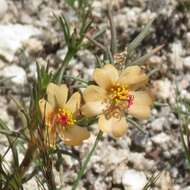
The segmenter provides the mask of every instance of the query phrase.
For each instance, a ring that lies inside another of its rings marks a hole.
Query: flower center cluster
[[[130,95],[130,93],[127,87],[126,86],[116,85],[112,87],[109,90],[108,94],[107,107],[105,111],[105,116],[106,114],[107,118],[113,117],[112,116],[117,118],[121,117],[121,116],[125,110],[126,110],[133,104],[134,96],[132,95]]]
[[[133,99],[134,99],[133,95],[130,95],[129,92],[128,88],[124,86],[118,85],[114,85],[116,86],[111,87],[109,91],[109,96],[108,94],[109,99],[111,102],[111,104],[117,105],[121,104],[125,104],[125,107],[128,108],[133,104]]]
[[[56,112],[55,120],[56,124],[64,126],[70,126],[75,125],[73,124],[77,121],[73,118],[73,114],[69,111],[65,109],[59,108],[57,114]]]
[[[129,93],[127,88],[123,86],[117,85],[112,87],[111,87],[109,91],[110,91],[109,94],[109,99],[115,104],[122,102],[120,101],[125,101],[128,97],[128,95]]]

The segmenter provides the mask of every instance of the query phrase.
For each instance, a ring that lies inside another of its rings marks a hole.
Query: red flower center
[[[57,111],[55,118],[55,122],[60,125],[67,126],[74,125],[75,121],[73,118],[73,114],[69,111],[64,109],[58,109],[58,113]]]

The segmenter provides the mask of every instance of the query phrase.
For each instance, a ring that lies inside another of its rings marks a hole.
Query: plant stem
[[[110,2],[108,5],[108,18],[110,23],[111,35],[111,51],[113,55],[117,52],[117,42],[116,29],[115,24],[113,20],[112,10],[112,6]]]
[[[22,179],[28,169],[30,165],[33,160],[34,155],[36,148],[36,146],[31,142],[29,142],[28,148],[25,154],[25,156],[19,167],[15,172],[12,176],[11,174],[9,181],[8,179],[4,189],[2,190],[12,190],[16,188],[16,189],[21,187],[19,186],[22,186]],[[15,188],[14,188],[11,186],[15,186]]]
[[[69,63],[71,59],[72,59],[75,54],[75,51],[73,54],[73,52],[68,50],[68,51],[65,57],[60,69],[58,70],[59,74],[58,77],[58,81],[56,82],[61,83],[62,81],[63,76],[65,69],[65,68]]]
[[[101,138],[103,134],[102,130],[101,132],[100,130],[99,132],[94,143],[92,148],[86,158],[79,172],[72,188],[72,190],[76,190],[80,181],[80,180],[84,174],[86,168],[89,161],[90,161],[91,157],[93,154],[97,146],[99,141]]]

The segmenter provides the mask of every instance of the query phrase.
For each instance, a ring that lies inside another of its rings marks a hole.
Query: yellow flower
[[[66,85],[61,85],[59,86],[55,84],[51,83],[50,83],[47,88],[47,102],[44,98],[39,101],[39,105],[42,116],[42,118],[44,118],[46,126],[47,126],[47,134],[46,139],[48,143],[51,146],[55,146],[57,134],[58,134],[65,144],[72,145],[79,145],[81,144],[83,140],[87,139],[90,135],[87,129],[80,127],[76,125],[76,119],[75,119],[78,109],[79,111],[80,105],[81,97],[79,93],[77,92],[72,95],[68,101],[67,102],[68,96],[68,89]]]
[[[139,119],[147,119],[150,115],[150,108],[153,102],[153,100],[149,93],[140,89],[145,86],[148,81],[148,76],[143,72],[139,66],[129,66],[124,70],[120,72],[111,64],[107,64],[102,68],[98,68],[94,70],[93,77],[94,81],[99,85],[91,85],[86,88],[83,95],[84,95],[85,104],[82,108],[82,114],[89,117],[99,115],[98,125],[100,129],[104,132],[111,133],[115,137],[119,137],[123,135],[127,131],[128,125],[126,121],[125,114],[126,112],[131,115]]]

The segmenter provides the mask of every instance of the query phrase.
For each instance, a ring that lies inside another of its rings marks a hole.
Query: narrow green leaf
[[[161,50],[164,45],[162,45],[154,49],[150,52],[136,60],[130,64],[128,65],[141,65],[142,64],[153,55],[157,52]]]
[[[40,170],[40,167],[38,166],[36,167],[35,167],[33,171],[30,173],[26,175],[25,176],[22,180],[23,183],[25,183],[37,175]]]
[[[130,57],[130,56],[134,50],[138,47],[145,37],[149,34],[152,23],[153,23],[154,19],[152,19],[144,28],[140,34],[129,44],[127,51],[128,51],[128,56],[126,57]]]
[[[140,126],[142,125],[140,125],[135,121],[133,119],[127,118],[127,121],[133,125],[143,133],[146,134],[146,131]]]
[[[76,0],[65,0],[67,4],[73,8],[74,6],[74,4]]]
[[[143,190],[148,190],[154,185],[155,185],[161,174],[161,171],[160,173],[159,171],[157,175],[155,171],[150,178],[147,183],[144,187]]]
[[[19,133],[14,131],[9,131],[4,129],[0,129],[0,134],[1,134],[12,137],[21,137]]]
[[[67,44],[68,46],[70,42],[69,43],[70,39],[70,30],[69,25],[66,19],[62,14],[62,16],[58,16],[54,15],[59,23],[60,23],[60,25],[62,28],[64,34],[65,40]]]
[[[160,71],[160,67],[156,68],[155,68],[148,73],[147,76],[149,77],[153,75],[159,71]]]
[[[17,146],[16,148],[17,145],[16,140],[17,142],[17,138],[13,139],[9,137],[8,138],[7,136],[8,140],[12,153],[13,157],[12,168],[14,168],[15,172],[19,166],[19,162],[18,155]]]

